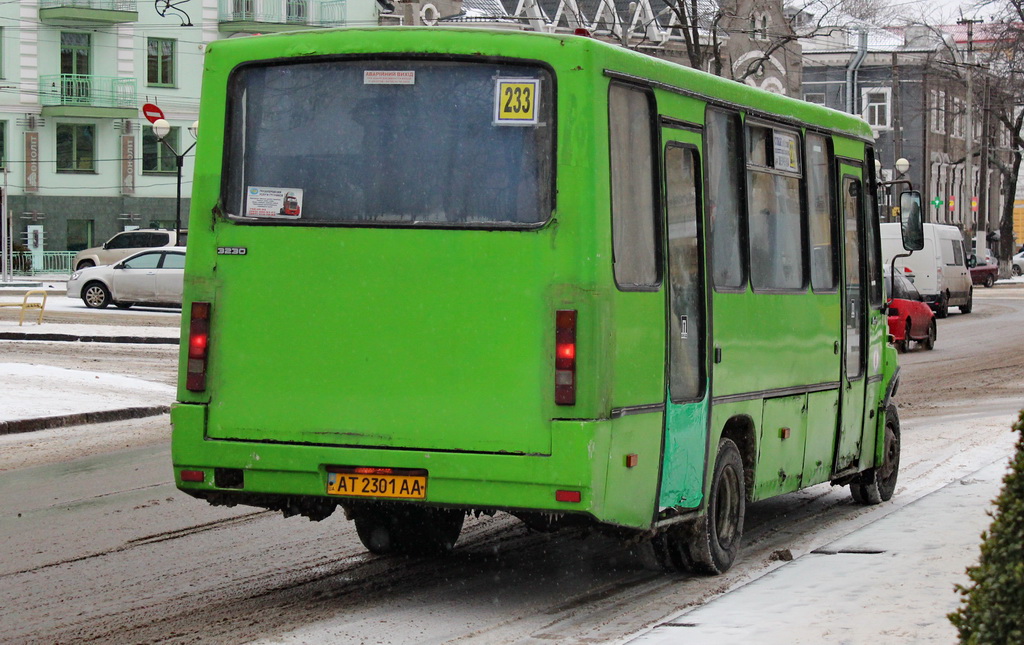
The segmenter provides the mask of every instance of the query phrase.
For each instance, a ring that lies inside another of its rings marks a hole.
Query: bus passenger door
[[[841,163],[840,213],[843,225],[844,264],[843,315],[844,323],[841,410],[834,474],[857,464],[860,452],[865,394],[866,336],[866,306],[864,232],[861,225],[864,194],[861,168]]]
[[[704,265],[701,168],[698,133],[674,128],[664,128],[663,133],[664,198],[666,223],[667,343],[667,386],[664,443],[659,508],[675,507],[696,508],[702,501],[708,424],[707,307]]]

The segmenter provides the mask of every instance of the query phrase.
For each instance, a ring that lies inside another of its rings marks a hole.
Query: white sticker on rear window
[[[364,85],[415,85],[415,71],[391,70],[364,70],[363,75],[363,79]]]
[[[297,188],[249,187],[247,193],[245,216],[250,217],[280,218],[297,219],[301,217],[303,190]]]

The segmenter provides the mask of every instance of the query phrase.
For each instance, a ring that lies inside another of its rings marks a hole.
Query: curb
[[[126,408],[115,410],[80,413],[58,416],[6,421],[0,421],[0,435],[35,431],[60,427],[99,423],[154,416],[165,414],[170,411],[170,406],[157,406]]]
[[[81,335],[50,333],[0,332],[0,340],[35,341],[56,341],[110,343],[159,344],[180,345],[180,339],[176,337],[107,336]]]

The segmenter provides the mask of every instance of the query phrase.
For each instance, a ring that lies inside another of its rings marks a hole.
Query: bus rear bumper
[[[212,439],[206,437],[206,405],[178,403],[172,409],[173,440],[172,455],[176,485],[184,492],[217,504],[247,504],[322,520],[340,503],[350,504],[362,501],[395,501],[384,498],[355,498],[327,494],[328,468],[334,466],[359,466],[402,469],[425,469],[427,473],[426,499],[409,501],[453,508],[576,514],[589,516],[598,522],[639,529],[649,528],[654,520],[661,442],[661,414],[631,416],[613,420],[551,421],[552,445],[551,455],[489,454],[346,447]]]

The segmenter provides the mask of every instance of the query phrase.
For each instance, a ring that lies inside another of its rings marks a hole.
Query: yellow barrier
[[[43,319],[47,294],[46,290],[28,290],[25,295],[21,303],[15,302],[10,303],[4,302],[0,302],[0,307],[21,307],[19,322],[19,326],[23,325],[26,310],[39,310],[37,324],[41,324]],[[35,300],[30,302],[30,297],[41,296],[41,300]]]

